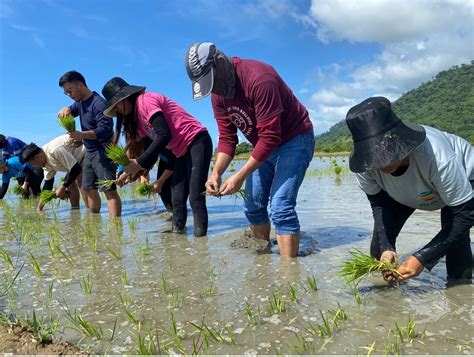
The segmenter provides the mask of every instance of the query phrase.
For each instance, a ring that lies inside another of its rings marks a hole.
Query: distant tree
[[[239,143],[236,148],[235,155],[246,153],[250,153],[251,152],[253,148],[251,144],[247,142],[241,142],[243,143]]]

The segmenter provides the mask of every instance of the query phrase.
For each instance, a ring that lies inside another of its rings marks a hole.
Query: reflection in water
[[[405,327],[410,317],[415,319],[418,336],[413,343],[399,343],[403,354],[454,354],[472,351],[472,284],[447,286],[445,264],[439,264],[432,270],[397,287],[389,286],[378,276],[368,278],[360,286],[361,304],[357,303],[352,292],[337,276],[340,263],[348,257],[348,249],[354,247],[368,252],[372,227],[371,208],[352,175],[344,173],[338,178],[331,174],[306,178],[301,187],[297,208],[303,233],[301,244],[302,256],[296,259],[280,259],[277,246],[273,245],[271,254],[256,254],[255,250],[231,247],[231,242],[241,237],[247,225],[240,200],[209,198],[209,233],[208,237],[194,238],[189,230],[184,234],[167,233],[171,225],[162,215],[165,211],[162,205],[132,196],[133,189],[121,190],[124,206],[122,219],[109,222],[105,203],[102,215],[91,215],[83,211],[70,211],[63,202],[54,212],[50,207],[41,215],[24,203],[10,202],[0,208],[0,228],[9,235],[0,243],[11,255],[17,267],[25,265],[11,292],[0,298],[1,311],[19,313],[35,309],[36,313],[57,315],[65,326],[69,324],[60,303],[75,309],[85,320],[105,330],[115,328],[114,342],[94,342],[68,327],[63,338],[95,347],[93,351],[114,353],[137,352],[136,336],[153,330],[163,342],[171,340],[174,328],[181,334],[186,353],[192,353],[192,340],[199,335],[191,323],[207,326],[226,336],[232,333],[237,345],[209,341],[209,350],[201,349],[199,353],[240,354],[253,351],[260,354],[293,353],[364,354],[375,341],[374,354],[384,354],[390,343],[390,331],[395,331],[395,324]],[[440,229],[438,212],[416,212],[408,221],[400,236],[398,247],[399,253],[407,255],[426,243]],[[348,319],[339,323],[329,340],[311,332],[311,328],[323,323],[321,315],[331,317],[331,311],[338,310],[338,304],[345,309]],[[284,303],[284,313],[271,312],[271,299],[281,299]],[[44,274],[38,276],[31,263],[30,253],[35,256]],[[6,279],[15,273],[2,261],[0,268]],[[314,159],[312,165],[315,169],[329,164],[330,160]],[[88,280],[92,286],[89,294],[85,292]],[[250,309],[257,322],[249,320]],[[187,227],[193,227],[191,216]],[[316,288],[309,286],[313,280]]]

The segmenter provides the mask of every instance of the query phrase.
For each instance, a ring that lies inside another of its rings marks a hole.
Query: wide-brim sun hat
[[[360,173],[389,166],[402,160],[423,143],[427,134],[422,126],[398,118],[391,108],[391,103],[387,98],[381,97],[371,97],[350,109],[346,116],[346,122],[352,135],[353,141],[353,148],[349,160],[349,165],[351,172]]]
[[[200,42],[202,43],[197,43],[191,46],[188,50],[185,57],[185,67],[188,75],[192,82],[192,92],[193,100],[201,99],[207,96],[211,93],[214,83],[214,75],[213,66],[216,53],[216,48],[214,44],[209,42]]]
[[[142,86],[129,85],[126,81],[119,77],[114,77],[105,84],[102,90],[102,93],[107,102],[107,108],[103,111],[104,115],[111,117],[115,116],[115,108],[116,104],[125,99],[137,93],[145,92],[146,87]]]

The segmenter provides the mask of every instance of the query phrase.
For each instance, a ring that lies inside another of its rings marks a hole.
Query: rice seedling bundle
[[[74,117],[70,114],[66,115],[66,116],[58,118],[58,120],[61,126],[67,130],[68,132],[72,132],[76,130]]]
[[[150,197],[153,193],[153,186],[147,182],[142,182],[136,187],[135,191],[138,195]]]
[[[16,195],[22,195],[24,193],[23,189],[21,185],[18,184],[13,187],[13,193]]]
[[[339,275],[344,280],[346,284],[357,286],[362,280],[372,273],[377,272],[389,272],[396,276],[400,275],[397,270],[397,265],[398,264],[386,261],[380,261],[364,253],[357,249],[348,250],[352,257],[341,264],[338,276]]]
[[[41,192],[39,201],[41,205],[44,205],[53,200],[56,196],[55,192],[50,190],[45,190]]]
[[[97,181],[97,185],[106,189],[110,189],[116,182],[116,180],[114,179],[109,179],[111,180],[104,179],[106,180],[101,180]]]
[[[122,146],[118,145],[111,144],[106,146],[106,156],[110,159],[115,163],[120,165],[124,167],[128,165],[129,163],[129,159],[124,148]]]

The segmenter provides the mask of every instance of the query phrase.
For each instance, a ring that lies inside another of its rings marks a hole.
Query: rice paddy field
[[[276,244],[266,254],[258,253],[252,246],[235,248],[244,235],[247,224],[242,208],[242,199],[237,197],[208,198],[209,232],[208,237],[194,238],[192,234],[192,215],[190,210],[186,234],[170,233],[171,223],[162,203],[155,197],[146,198],[135,193],[136,184],[120,189],[123,205],[123,218],[109,221],[104,199],[101,215],[89,215],[83,207],[80,211],[71,211],[67,202],[52,200],[41,214],[35,211],[35,202],[20,200],[12,192],[0,204],[0,310],[4,319],[24,319],[35,325],[39,335],[70,341],[89,353],[128,354],[330,354],[374,355],[379,354],[473,354],[473,284],[447,284],[444,262],[399,286],[387,286],[378,273],[364,280],[355,288],[348,287],[338,275],[342,263],[350,257],[350,248],[368,253],[372,228],[371,210],[367,201],[347,167],[347,157],[333,158],[314,158],[301,188],[297,208],[302,228],[301,256],[296,259],[280,259]],[[439,229],[439,212],[416,212],[408,221],[399,238],[398,252],[407,256],[428,242]],[[235,170],[243,163],[234,162]]]

